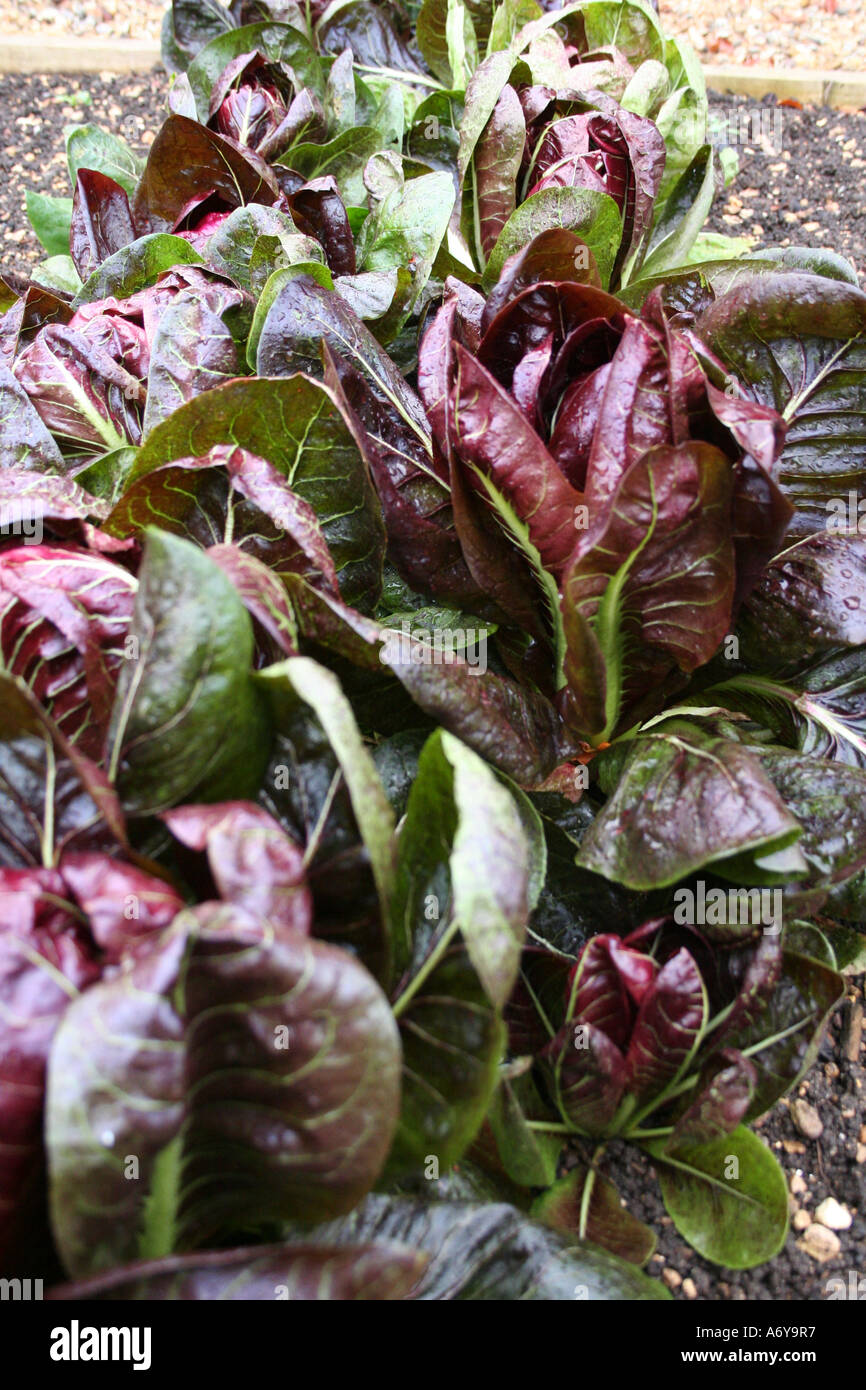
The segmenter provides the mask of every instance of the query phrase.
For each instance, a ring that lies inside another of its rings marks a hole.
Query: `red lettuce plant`
[[[512,1008],[511,1043],[518,1055],[528,1044],[537,1054],[511,1063],[504,1072],[505,1097],[490,1117],[499,1156],[512,1178],[547,1187],[532,1209],[556,1228],[591,1238],[639,1264],[652,1254],[654,1235],[621,1206],[616,1190],[604,1173],[606,1145],[622,1138],[643,1148],[657,1171],[667,1209],[683,1235],[705,1256],[734,1269],[771,1258],[785,1241],[788,1220],[786,1183],[775,1158],[744,1125],[762,1115],[815,1058],[826,1018],[839,998],[839,977],[816,960],[783,948],[781,930],[743,943],[724,936],[715,947],[698,931],[688,937],[668,923],[653,921],[624,937],[601,934],[588,941],[570,972],[539,953],[529,953]],[[593,1143],[566,1177],[552,1181],[563,1132]],[[767,1010],[783,1026],[768,1027]]]
[[[547,602],[548,642],[557,668],[552,677],[565,721],[577,736],[598,745],[632,723],[635,709],[653,690],[661,693],[676,669],[688,674],[709,660],[732,627],[737,608],[760,569],[778,549],[791,511],[774,481],[774,464],[784,438],[783,422],[767,406],[717,390],[704,371],[705,350],[690,330],[673,327],[655,291],[638,316],[594,286],[540,279],[551,260],[561,265],[574,243],[565,233],[541,236],[509,264],[488,302],[467,304],[465,292],[452,291],[420,348],[419,385],[444,463],[466,501],[465,535],[471,547],[473,522],[490,541],[464,553],[478,583],[492,592],[502,570],[522,566],[528,594],[533,583]]]
[[[80,467],[82,460],[141,442],[143,432],[170,399],[182,398],[193,384],[237,371],[238,361],[234,340],[222,317],[243,306],[244,293],[191,267],[174,270],[161,277],[158,284],[124,299],[109,297],[84,303],[73,312],[41,326],[29,340],[22,341],[20,329],[10,371],[43,422],[71,460],[67,467]],[[193,361],[183,357],[205,325],[212,329],[216,342],[198,345]],[[169,354],[167,338],[180,339],[179,352]]]

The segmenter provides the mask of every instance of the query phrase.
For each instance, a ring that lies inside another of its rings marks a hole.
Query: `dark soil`
[[[94,124],[123,137],[139,155],[145,154],[165,116],[168,77],[161,72],[115,76],[57,74],[52,76],[0,75],[0,274],[15,277],[26,272],[46,255],[29,226],[25,209],[26,190],[70,196],[71,190],[65,156],[64,128],[73,124]]]
[[[711,106],[727,132],[765,133],[763,141],[735,145],[740,161],[739,173],[731,186],[717,197],[709,227],[729,235],[754,237],[758,247],[800,245],[834,250],[852,261],[862,279],[866,273],[866,112],[842,112],[825,108],[802,108],[778,105],[773,98],[759,104],[754,99],[711,94]]]
[[[673,1288],[675,1298],[714,1300],[821,1300],[828,1297],[827,1281],[841,1274],[847,1285],[849,1272],[866,1276],[863,1255],[866,1244],[866,1160],[866,1146],[860,1136],[866,1120],[866,1039],[861,1039],[857,1061],[850,1061],[847,1023],[851,1006],[847,1003],[833,1018],[817,1064],[794,1094],[756,1125],[757,1132],[779,1158],[790,1189],[804,1183],[806,1190],[790,1197],[792,1223],[798,1210],[813,1216],[822,1199],[833,1197],[854,1215],[850,1229],[837,1232],[841,1247],[839,1257],[821,1263],[801,1249],[802,1231],[792,1227],[784,1250],[771,1262],[747,1271],[728,1271],[708,1263],[687,1246],[666,1215],[657,1179],[641,1153],[626,1145],[610,1146],[605,1171],[617,1186],[629,1209],[658,1232],[658,1245],[647,1272],[660,1276],[663,1270],[675,1271],[683,1281]],[[804,1096],[818,1113],[824,1132],[815,1140],[806,1139],[794,1125],[789,1102]],[[850,988],[852,1002],[859,1002],[859,990]],[[669,1287],[677,1282],[668,1274]]]

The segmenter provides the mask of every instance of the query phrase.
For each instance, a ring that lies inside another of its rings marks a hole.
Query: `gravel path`
[[[660,16],[667,31],[688,36],[705,64],[754,64],[785,67],[863,70],[866,45],[866,9],[861,0],[757,0],[733,6],[721,6],[718,0],[660,0]],[[0,33],[38,33],[150,38],[158,37],[166,0],[56,0],[31,7],[20,0],[0,0]]]
[[[665,30],[688,37],[705,65],[763,65],[788,68],[864,70],[864,52],[866,48],[866,9],[861,0],[753,0],[749,3],[720,4],[718,0],[660,0],[660,19]]]
[[[167,7],[166,0],[54,0],[54,4],[37,0],[32,6],[23,0],[0,0],[0,33],[30,33],[147,39],[159,39],[163,13]]]

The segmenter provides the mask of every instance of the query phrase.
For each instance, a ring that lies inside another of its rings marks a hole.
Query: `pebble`
[[[800,1241],[797,1242],[799,1248],[812,1258],[822,1263],[835,1258],[841,1253],[841,1243],[838,1237],[834,1232],[819,1224],[815,1223],[807,1227]]]
[[[849,1210],[832,1197],[828,1197],[819,1204],[815,1213],[815,1220],[822,1225],[833,1231],[846,1230],[851,1226],[853,1218]]]
[[[812,1218],[809,1213],[804,1210],[799,1210],[792,1216],[792,1224],[794,1228],[799,1231],[806,1230],[812,1223]]]
[[[683,1281],[682,1290],[686,1298],[692,1300],[697,1298],[697,1288],[694,1282],[691,1278],[687,1278]]]
[[[792,1103],[790,1108],[793,1121],[799,1132],[809,1139],[818,1139],[823,1132],[824,1126],[816,1109],[807,1101],[799,1098]]]
[[[800,1173],[796,1173],[792,1175],[789,1184],[790,1190],[795,1196],[805,1194],[808,1190],[807,1184]]]
[[[669,1267],[665,1267],[661,1273],[662,1280],[670,1290],[675,1290],[681,1286],[683,1282],[682,1276],[675,1270]]]

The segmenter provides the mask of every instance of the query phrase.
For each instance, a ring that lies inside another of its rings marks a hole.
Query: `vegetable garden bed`
[[[91,1296],[216,1298],[243,1273],[244,1297],[505,1298],[824,1297],[863,1239],[864,1140],[857,979],[866,958],[866,303],[859,191],[863,117],[708,99],[695,57],[639,2],[538,7],[533,0],[428,0],[405,11],[378,4],[176,3],[162,36],[169,81],[8,78],[0,431],[0,1135],[0,1251],[6,1270]],[[41,261],[17,207],[23,182]],[[823,1133],[796,1112],[811,1096]]]

